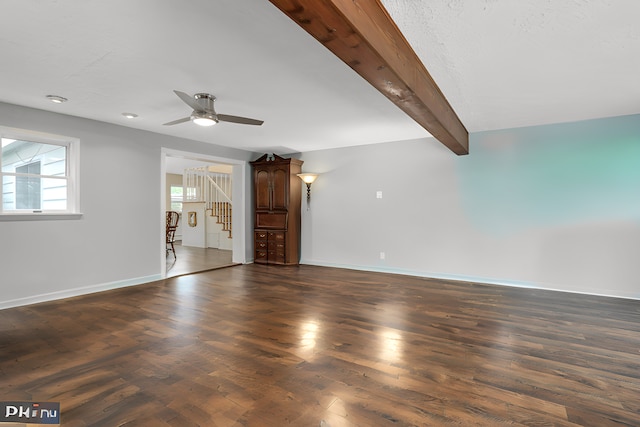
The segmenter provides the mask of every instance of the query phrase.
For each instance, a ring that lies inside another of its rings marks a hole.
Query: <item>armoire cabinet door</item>
[[[271,196],[270,173],[269,169],[262,169],[256,171],[255,185],[256,185],[255,191],[256,197],[256,209],[261,210],[270,210],[271,205],[270,194]]]
[[[272,173],[272,203],[271,208],[274,210],[288,210],[289,194],[289,183],[290,177],[288,168],[274,167]]]

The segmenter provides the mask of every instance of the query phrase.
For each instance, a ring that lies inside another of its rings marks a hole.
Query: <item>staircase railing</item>
[[[184,197],[183,201],[190,202],[205,202],[205,208],[211,215],[217,217],[216,222],[222,225],[222,229],[228,233],[230,239],[232,236],[232,182],[230,174],[217,172],[212,172],[206,167],[193,168],[185,169],[183,176],[183,193]]]

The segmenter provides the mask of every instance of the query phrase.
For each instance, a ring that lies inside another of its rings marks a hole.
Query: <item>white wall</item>
[[[470,156],[456,157],[435,140],[400,142],[306,153],[296,156],[304,161],[303,170],[323,173],[313,185],[310,211],[303,196],[302,262],[386,271],[640,298],[640,146],[640,115],[570,124],[472,134]],[[70,136],[81,139],[81,219],[54,221],[0,221],[0,308],[152,280],[161,276],[161,249],[164,207],[161,203],[161,147],[247,162],[259,157],[255,154],[73,117],[0,103],[0,125]],[[245,258],[252,260],[251,167],[234,167],[234,180],[246,179],[245,189],[234,187],[234,200],[245,200]],[[374,197],[377,190],[384,191],[382,200]],[[386,253],[385,261],[378,259],[381,251]]]
[[[159,278],[163,275],[161,260],[164,223],[161,196],[165,190],[161,185],[165,181],[161,174],[161,147],[244,161],[250,160],[256,156],[244,151],[193,141],[175,138],[94,121],[0,103],[0,125],[80,138],[80,210],[84,214],[81,219],[49,221],[0,221],[0,308],[23,304],[142,282]],[[252,254],[251,234],[247,232],[246,257]],[[248,178],[245,190],[250,195]]]
[[[183,208],[182,215],[184,228],[182,232],[182,245],[185,246],[201,248],[206,248],[206,232],[207,216],[205,213],[205,202],[183,202]],[[189,225],[189,213],[195,213],[195,225]]]
[[[632,298],[640,297],[640,115],[567,124],[471,134],[470,155],[457,157],[435,140],[408,141],[303,153],[303,171],[322,173],[313,185],[310,210],[303,197],[302,263],[328,265],[521,286],[526,286]],[[376,191],[382,191],[383,199],[376,199]],[[380,252],[385,252],[386,260],[380,260]]]

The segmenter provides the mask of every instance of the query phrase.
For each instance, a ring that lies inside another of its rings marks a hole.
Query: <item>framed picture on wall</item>
[[[193,211],[189,212],[188,213],[188,225],[191,227],[196,227],[197,225],[197,212]]]

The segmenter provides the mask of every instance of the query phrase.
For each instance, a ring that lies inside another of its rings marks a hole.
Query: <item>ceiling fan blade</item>
[[[193,109],[196,110],[201,111],[203,107],[199,104],[195,98],[185,93],[180,91],[174,90],[174,93],[182,100]]]
[[[183,118],[166,123],[165,123],[162,125],[169,126],[174,125],[190,121],[191,119],[191,117],[187,117]]]
[[[229,122],[242,124],[255,125],[262,125],[265,121],[257,120],[243,117],[221,114],[217,114],[219,121]]]

